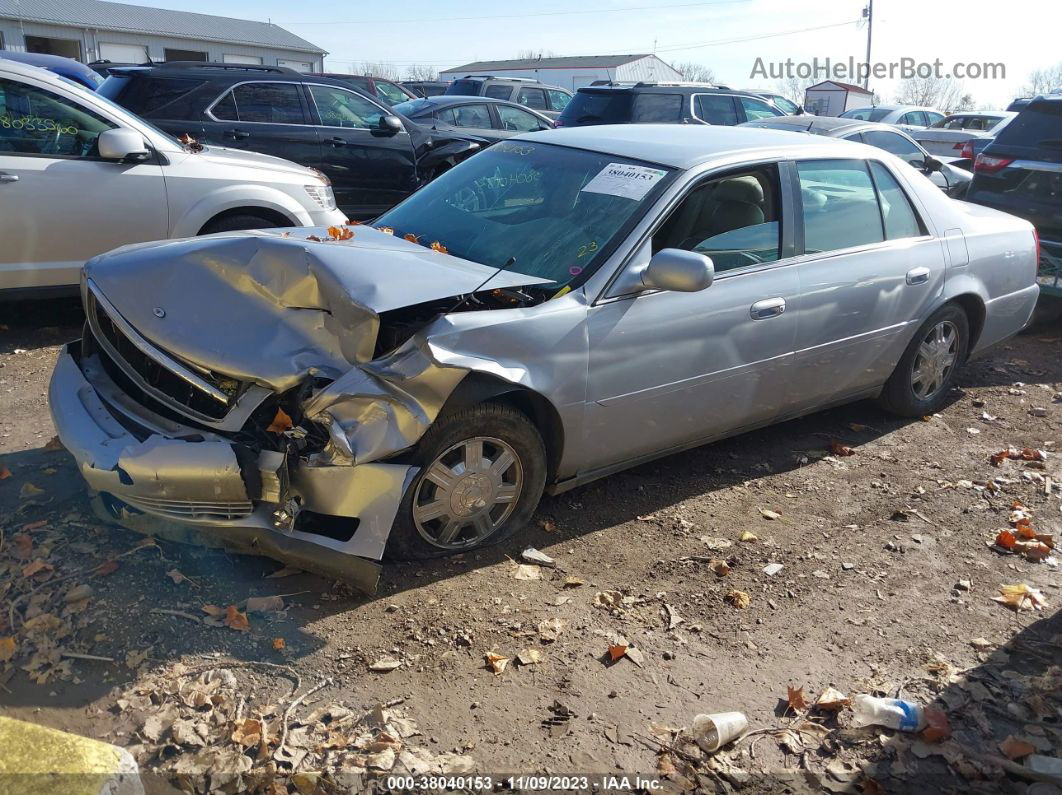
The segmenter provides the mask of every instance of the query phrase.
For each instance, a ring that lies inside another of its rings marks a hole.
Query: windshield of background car
[[[453,80],[445,93],[452,95],[459,95],[478,96],[483,81],[479,80],[460,80]]]
[[[560,286],[583,280],[595,270],[673,177],[673,170],[627,158],[552,145],[516,140],[499,143],[440,176],[374,222],[375,227],[391,228],[397,236],[414,236],[425,245],[438,240],[453,255],[497,269],[514,260],[505,270],[550,280]]]
[[[376,85],[377,95],[384,99],[391,104],[402,103],[410,99],[408,94],[395,85],[385,81],[377,80]]]
[[[416,99],[398,103],[392,106],[392,110],[409,118],[413,118],[426,112],[430,113],[431,109],[435,107],[434,104],[423,99]]]
[[[887,109],[871,108],[863,108],[844,112],[839,117],[858,120],[878,122],[888,116],[891,111]]]
[[[576,93],[559,117],[559,126],[576,126],[584,124],[626,123],[631,120],[632,93],[628,91],[580,91]]]

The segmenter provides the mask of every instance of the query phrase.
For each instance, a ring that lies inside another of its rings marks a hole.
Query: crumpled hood
[[[311,234],[327,239],[327,232],[319,229],[276,230],[238,233],[124,247],[90,260],[85,267],[86,278],[139,333],[173,355],[215,372],[282,391],[295,385],[314,367],[322,376],[334,378],[373,357],[381,312],[471,292],[493,273],[493,269],[396,238],[368,227],[357,226],[352,240],[320,242],[306,240]],[[507,271],[492,278],[490,288],[539,284],[547,281]]]

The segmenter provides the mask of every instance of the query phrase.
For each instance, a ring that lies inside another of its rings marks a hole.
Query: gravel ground
[[[51,302],[5,309],[0,327],[0,478],[0,603],[0,713],[128,746],[151,778],[150,790],[331,792],[388,787],[387,773],[582,774],[653,777],[667,790],[717,792],[1025,792],[1034,781],[1021,761],[1029,753],[1062,756],[1062,595],[1058,566],[990,548],[998,532],[1027,515],[1036,533],[1054,534],[1060,521],[1059,465],[1062,375],[1058,327],[1019,337],[965,368],[947,409],[922,421],[899,421],[864,401],[661,460],[543,502],[533,526],[504,547],[417,565],[389,565],[373,599],[309,574],[281,572],[279,562],[145,540],[93,518],[71,456],[55,446],[45,391],[58,344],[77,335],[81,319],[75,302]],[[951,738],[853,727],[852,711],[816,709],[813,702],[825,689],[903,697],[941,710]],[[742,710],[754,734],[710,756],[688,741],[695,714]],[[1019,582],[1041,591],[1047,606],[1015,612],[993,600],[1000,586]],[[989,460],[1007,447],[1047,451],[1046,461]],[[517,565],[528,545],[555,559],[556,568]]]

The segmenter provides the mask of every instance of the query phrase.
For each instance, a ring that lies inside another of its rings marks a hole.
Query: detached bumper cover
[[[326,514],[359,519],[356,532],[346,541],[302,531],[281,532],[273,528],[271,515],[276,505],[257,501],[259,494],[249,493],[247,484],[257,482],[257,472],[246,478],[232,441],[190,428],[177,439],[147,425],[147,438],[137,438],[118,420],[83,373],[72,352],[75,342],[60,354],[49,387],[49,403],[58,435],[75,459],[93,494],[95,510],[136,531],[151,533],[193,532],[198,541],[283,559],[308,570],[346,579],[368,591],[374,591],[384,550],[400,501],[416,470],[404,465],[315,466],[292,462],[291,483],[304,508]],[[143,416],[132,420],[144,427]]]

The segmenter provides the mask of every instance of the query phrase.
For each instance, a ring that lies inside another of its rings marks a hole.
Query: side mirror
[[[404,127],[400,118],[392,114],[388,114],[381,117],[378,125],[381,132],[389,135],[393,135],[404,131]]]
[[[924,169],[926,173],[933,173],[939,171],[943,168],[943,163],[939,160],[931,156],[927,156],[924,161]]]
[[[97,139],[99,155],[102,159],[119,161],[148,159],[150,154],[141,135],[133,130],[124,128],[104,130]]]
[[[695,252],[678,249],[668,248],[660,251],[653,255],[641,276],[642,285],[647,289],[655,289],[682,292],[696,292],[708,288],[714,280],[714,264],[709,257]]]

